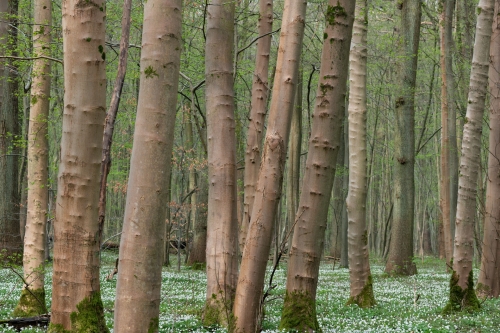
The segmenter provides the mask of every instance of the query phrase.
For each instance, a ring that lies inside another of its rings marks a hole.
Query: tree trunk
[[[102,149],[102,134],[105,115],[106,97],[105,54],[104,50],[105,38],[105,1],[84,2],[77,0],[69,0],[62,3],[62,21],[64,62],[64,110],[57,197],[54,227],[54,247],[52,313],[49,332],[58,332],[63,328],[72,332],[89,331],[109,332],[105,324],[100,293],[99,270],[99,228],[98,221],[99,177]]]
[[[244,188],[244,209],[242,223],[240,230],[240,253],[243,253],[255,196],[255,190],[257,183],[261,161],[261,155],[262,141],[269,89],[268,84],[271,35],[268,35],[259,39],[257,43],[257,48],[254,77],[252,88],[251,106],[245,155]],[[272,31],[273,17],[273,0],[259,0],[259,11],[258,32],[259,36],[267,34]]]
[[[368,235],[366,223],[367,183],[367,145],[366,136],[367,108],[366,91],[367,35],[368,9],[366,0],[358,0],[357,2],[350,57],[350,75],[349,112],[349,150],[350,154],[349,163],[349,190],[346,202],[349,220],[348,231],[350,286],[350,297],[347,304],[357,304],[360,308],[370,307],[376,304],[373,292],[368,249]]]
[[[195,269],[205,269],[206,261],[207,228],[207,211],[208,191],[206,179],[199,182],[199,188],[197,197],[197,201],[199,206],[196,211],[196,220],[193,231],[193,244],[190,252],[188,264],[192,266]]]
[[[238,270],[238,225],[237,214],[236,149],[233,77],[234,18],[235,2],[226,0],[213,0],[208,5],[207,14],[206,55],[205,60],[208,155],[208,178],[209,184],[208,199],[207,234],[207,287],[206,302],[203,320],[205,325],[219,324],[227,327],[230,321],[230,312],[232,307],[236,286]]]
[[[345,208],[345,200],[344,179],[345,174],[344,165],[345,146],[344,133],[347,127],[343,125],[341,129],[342,132],[340,138],[339,150],[337,159],[336,174],[334,179],[332,195],[333,206],[332,209],[332,217],[330,239],[330,256],[341,259],[342,245],[343,243],[341,227],[342,229],[342,213]]]
[[[452,70],[451,56],[452,26],[453,11],[455,0],[442,0],[442,11],[440,15],[440,50],[441,78],[442,83],[441,90],[441,144],[440,167],[441,176],[440,177],[440,205],[443,227],[444,246],[446,261],[450,264],[453,253],[451,218],[451,184],[450,176],[451,172],[450,167],[451,156],[455,151],[451,152],[450,131],[455,125],[455,121],[450,122],[449,109],[453,107],[454,99],[448,93],[452,94],[453,89],[449,89],[454,86],[448,79],[453,79],[452,74],[448,72]]]
[[[416,274],[416,267],[413,261],[414,200],[415,191],[414,178],[415,150],[414,127],[415,120],[414,115],[415,110],[414,105],[417,62],[420,31],[421,11],[421,0],[404,0],[398,3],[398,8],[401,12],[400,26],[397,28],[400,60],[397,65],[399,73],[398,84],[400,88],[396,96],[395,110],[396,114],[396,135],[394,143],[395,156],[394,179],[394,208],[391,232],[391,239],[388,258],[385,269],[386,273],[394,275],[411,275]]]
[[[477,289],[478,294],[484,297],[500,297],[500,207],[499,203],[500,195],[500,94],[500,19],[498,15],[494,15],[493,24],[493,31],[491,39],[490,52],[489,84],[490,94],[490,124],[487,185],[486,196],[483,246],[480,271]],[[498,0],[495,5],[498,12]]]
[[[107,112],[104,130],[102,147],[103,149],[100,176],[99,220],[99,242],[102,243],[102,235],[105,221],[106,203],[107,180],[111,167],[111,150],[114,126],[119,105],[127,67],[128,50],[129,44],[131,7],[132,5],[131,0],[124,0],[122,13],[120,50],[119,57],[118,71],[116,77],[110,104]]]
[[[453,262],[453,271],[450,283],[450,295],[449,302],[443,311],[448,312],[465,310],[472,311],[479,309],[480,305],[476,297],[474,287],[472,266],[474,237],[474,225],[476,209],[476,203],[477,185],[481,146],[481,135],[487,87],[488,70],[490,59],[489,54],[494,6],[497,2],[493,0],[480,0],[478,7],[479,14],[476,27],[476,37],[474,45],[473,59],[471,71],[467,110],[463,136],[460,166],[459,189],[457,210],[456,227]]]
[[[260,316],[262,292],[264,283],[265,271],[268,259],[276,214],[282,190],[283,173],[285,162],[296,89],[305,22],[307,0],[285,0],[275,80],[273,89],[262,159],[248,233],[242,260],[234,304],[235,332],[253,333],[258,330],[260,325],[257,321]]]
[[[301,194],[289,259],[287,279],[287,287],[280,325],[280,329],[310,332],[320,330],[316,314],[316,293],[320,260],[323,249],[325,229],[335,172],[336,162],[340,142],[341,126],[345,113],[345,97],[348,72],[349,50],[353,26],[355,1],[347,0],[330,0],[327,11],[318,87],[309,147]]]
[[[161,280],[161,268],[164,257],[163,250],[163,239],[165,223],[167,193],[171,190],[167,187],[170,174],[179,76],[181,39],[181,0],[150,0],[145,4],[142,42],[140,87],[129,180],[127,188],[127,197],[119,255],[119,267],[114,318],[114,332],[158,332]]]
[[[48,125],[51,65],[49,60],[42,59],[36,59],[33,65],[33,78],[31,90],[30,117],[28,143],[28,177],[27,210],[27,220],[24,247],[23,265],[24,277],[26,283],[22,291],[20,300],[13,314],[17,317],[29,317],[47,313],[45,302],[44,275],[44,269],[48,199]],[[35,56],[50,56],[51,30],[52,23],[51,0],[35,0],[34,6],[33,47]]]
[[[7,260],[20,263],[23,246],[20,231],[19,213],[18,168],[18,153],[13,139],[18,133],[17,79],[10,61],[0,59],[0,261]],[[15,49],[16,45],[11,44],[9,40],[11,37],[16,44],[17,26],[13,21],[17,21],[17,2],[3,0],[0,4],[0,46],[0,53],[7,53],[6,49]],[[14,28],[9,27],[14,24]]]

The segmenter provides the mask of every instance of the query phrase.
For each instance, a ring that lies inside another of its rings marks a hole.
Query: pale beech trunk
[[[84,330],[106,332],[100,293],[99,270],[99,229],[98,222],[99,176],[102,148],[102,135],[105,116],[106,96],[105,55],[105,0],[88,1],[78,0],[62,1],[62,20],[64,65],[64,106],[62,135],[54,232],[53,292],[52,297],[50,332],[59,332],[62,328],[75,332]]]
[[[27,317],[46,313],[44,282],[44,269],[46,234],[46,226],[48,202],[48,123],[50,88],[50,61],[43,59],[36,59],[33,65],[33,78],[31,90],[31,98],[28,143],[28,173],[27,214],[23,261],[24,278],[26,283],[21,293],[21,298],[14,312],[14,316]],[[51,10],[51,0],[35,0],[34,5],[33,45],[34,56],[50,56],[51,30],[52,19]]]
[[[481,134],[483,123],[483,116],[487,91],[488,69],[490,60],[489,53],[495,0],[480,0],[478,7],[479,16],[477,21],[468,98],[468,104],[464,128],[460,165],[459,187],[453,261],[453,271],[450,283],[450,296],[449,301],[444,311],[477,310],[480,306],[474,290],[472,264],[474,249],[474,226],[476,210],[476,202],[477,186],[481,147]]]
[[[208,193],[207,240],[206,252],[207,258],[207,285],[206,304],[204,314],[204,323],[208,325],[215,324],[228,325],[236,287],[238,268],[238,222],[237,218],[236,145],[234,109],[233,65],[234,18],[235,4],[232,0],[214,0],[208,3],[207,14],[207,32],[205,60],[207,125],[208,173],[209,188]]]
[[[448,82],[449,75],[448,71],[451,70],[451,52],[449,43],[450,39],[452,20],[452,14],[449,9],[454,0],[441,0],[442,11],[440,15],[440,52],[441,80],[442,84],[441,89],[441,143],[440,166],[440,184],[439,199],[443,228],[444,246],[446,261],[451,262],[452,255],[451,212],[451,206],[450,165],[449,167],[451,153],[450,148],[450,139],[449,128],[454,125],[449,123],[449,107],[455,102],[448,95],[450,82]]]
[[[478,294],[485,297],[500,297],[500,182],[500,83],[500,19],[498,15],[494,15],[493,22],[493,31],[491,39],[490,52],[489,84],[490,98],[490,115],[489,117],[490,125],[488,163],[488,170],[484,224],[484,233],[481,264],[479,275],[477,290]],[[498,13],[498,1],[495,1],[495,13]]]
[[[268,84],[271,35],[268,35],[259,39],[257,43],[257,49],[254,75],[254,79],[252,87],[251,108],[250,112],[245,155],[244,188],[244,209],[242,223],[240,229],[240,252],[243,253],[243,248],[245,243],[251,216],[261,161],[261,153],[262,141],[269,89]],[[273,0],[259,0],[259,11],[258,32],[259,36],[272,32],[273,16]]]
[[[310,332],[320,330],[316,314],[316,296],[320,259],[323,249],[328,212],[335,172],[336,163],[342,131],[341,126],[345,113],[345,97],[348,72],[349,51],[354,17],[355,1],[349,0],[330,0],[326,12],[326,23],[321,60],[321,65],[311,132],[301,195],[295,220],[294,232],[289,257],[286,295],[280,325],[280,329]]]
[[[236,293],[234,308],[235,324],[235,331],[239,332],[252,333],[259,329],[260,323],[256,322],[260,316],[262,292],[264,283],[265,270],[267,265],[276,214],[282,189],[283,173],[284,169],[296,88],[305,22],[307,0],[285,0],[280,40],[274,84],[267,128],[258,180],[248,233],[242,260]]]
[[[119,269],[114,316],[114,332],[158,332],[161,280],[161,271],[163,259],[163,241],[167,204],[168,182],[170,175],[179,75],[181,40],[181,0],[150,0],[145,3],[142,42],[139,95],[132,153],[123,228],[119,254]]]
[[[414,115],[415,110],[414,106],[417,63],[421,15],[421,0],[404,0],[396,5],[401,12],[400,24],[397,28],[398,32],[399,59],[397,64],[399,77],[398,82],[399,89],[396,96],[395,110],[396,118],[396,125],[394,145],[395,155],[394,178],[394,208],[391,232],[391,238],[387,263],[385,269],[386,273],[400,275],[412,275],[416,273],[416,267],[413,261],[414,198],[415,191],[414,178],[415,150],[414,127],[415,120]]]
[[[2,124],[0,128],[0,261],[7,259],[16,263],[21,262],[21,256],[23,247],[20,230],[19,209],[18,174],[18,163],[17,148],[14,144],[12,138],[18,134],[18,113],[16,88],[18,78],[15,77],[15,70],[12,70],[12,65],[9,60],[0,59],[0,123]],[[11,49],[16,47],[9,42],[9,35],[13,38],[15,43],[16,27],[11,28],[13,20],[10,15],[18,13],[12,1],[2,0],[0,3],[0,54],[7,53],[5,48]]]
[[[356,304],[360,307],[369,307],[375,305],[369,261],[368,244],[368,235],[366,223],[367,188],[367,147],[366,134],[367,110],[366,87],[367,37],[367,22],[368,18],[366,0],[357,0],[355,19],[353,29],[352,46],[350,56],[350,74],[349,111],[349,190],[346,202],[349,221],[348,228],[348,246],[350,281],[350,297],[347,304]]]

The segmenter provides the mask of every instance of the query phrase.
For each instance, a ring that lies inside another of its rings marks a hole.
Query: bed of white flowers
[[[384,276],[382,262],[373,261],[372,266],[373,284],[377,305],[370,309],[360,309],[356,306],[344,306],[349,294],[349,274],[347,269],[333,268],[332,263],[325,263],[321,266],[317,300],[318,319],[324,332],[430,332],[434,333],[457,332],[500,332],[500,299],[485,299],[480,312],[441,316],[441,310],[447,301],[449,276],[446,272],[444,262],[428,257],[424,261],[417,260],[418,276],[393,278]],[[183,268],[178,273],[173,264],[173,268],[164,268],[163,274],[162,297],[159,322],[160,332],[227,332],[221,328],[206,328],[201,325],[200,317],[205,298],[206,277],[204,272]],[[286,267],[284,263],[275,273],[272,284],[277,286],[272,290],[266,304],[263,332],[277,332],[281,313],[286,277]],[[13,269],[0,269],[0,319],[7,319],[14,308],[20,294],[21,282]],[[105,277],[112,269],[116,254],[108,251],[103,258],[101,290],[107,323],[111,331],[113,326],[113,308],[115,293],[116,280],[106,281]],[[46,281],[47,298],[50,307],[51,285],[51,271],[49,266]],[[45,332],[39,328],[23,329],[23,332]],[[16,331],[5,327],[0,327],[0,332],[11,333]]]

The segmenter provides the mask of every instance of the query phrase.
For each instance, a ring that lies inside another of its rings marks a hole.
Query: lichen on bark
[[[45,291],[42,287],[41,289],[35,289],[31,290],[23,289],[21,292],[21,296],[19,301],[12,314],[13,317],[30,317],[39,315],[44,314],[48,312],[45,303]]]
[[[361,292],[357,295],[353,297],[352,295],[347,301],[346,305],[350,305],[355,304],[359,306],[361,308],[366,308],[374,306],[376,303],[373,291],[372,278],[370,274],[367,279],[366,283]]]
[[[474,312],[480,309],[481,305],[476,295],[474,288],[473,274],[472,269],[469,274],[467,283],[467,287],[464,289],[458,285],[459,277],[455,270],[453,271],[451,276],[450,283],[450,295],[449,300],[442,312],[444,314],[450,314],[450,313],[466,311],[467,312]]]
[[[317,319],[315,299],[309,293],[301,291],[295,291],[290,293],[286,292],[284,303],[284,307],[279,328],[281,330],[304,332],[322,332]]]

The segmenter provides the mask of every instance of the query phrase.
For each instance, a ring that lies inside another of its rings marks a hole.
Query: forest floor
[[[411,277],[388,277],[383,274],[383,263],[379,260],[372,260],[373,287],[377,305],[370,309],[361,309],[356,306],[345,306],[349,293],[349,273],[347,269],[333,268],[333,264],[325,262],[321,267],[317,299],[318,320],[324,332],[430,332],[434,333],[457,332],[500,332],[500,299],[488,299],[483,301],[481,310],[476,313],[467,313],[442,316],[441,311],[447,301],[449,293],[448,287],[450,276],[446,271],[444,262],[430,257],[423,260],[416,259],[418,274]],[[205,273],[184,267],[178,273],[174,256],[172,256],[172,267],[163,269],[163,278],[159,324],[161,332],[227,332],[220,328],[204,328],[201,324],[200,318],[205,299],[206,278]],[[273,283],[276,287],[271,291],[265,306],[265,319],[263,323],[263,332],[277,332],[281,313],[286,281],[286,264],[282,264],[275,273]],[[8,319],[18,300],[22,283],[12,268],[2,268],[0,272],[0,319]],[[113,323],[113,311],[115,295],[116,278],[108,282],[105,278],[113,269],[117,252],[106,251],[103,255],[103,264],[101,272],[101,290],[107,323],[111,330]],[[46,280],[47,300],[50,307],[51,288],[51,265],[48,266]],[[42,328],[23,329],[23,332],[46,332]],[[5,333],[15,332],[15,330],[0,326],[0,332]],[[474,270],[475,279],[479,271]]]

